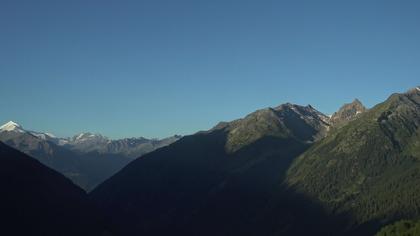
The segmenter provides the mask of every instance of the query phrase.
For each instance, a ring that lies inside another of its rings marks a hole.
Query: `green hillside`
[[[376,235],[377,236],[415,236],[420,235],[420,222],[418,221],[406,220],[402,220],[395,223],[385,227],[380,230]]]
[[[331,214],[346,214],[350,217],[349,227],[359,226],[366,223],[373,227],[403,217],[412,217],[420,215],[420,155],[420,93],[418,89],[413,89],[406,93],[392,95],[384,102],[364,113],[357,119],[340,128],[334,130],[324,139],[314,145],[297,159],[288,171],[287,184],[298,192],[318,200]]]

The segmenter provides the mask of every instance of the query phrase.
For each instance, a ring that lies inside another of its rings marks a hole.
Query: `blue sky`
[[[420,84],[420,1],[262,1],[197,0],[103,1],[37,1],[1,0],[0,5],[0,105],[2,109],[0,121],[16,120],[26,128],[42,131],[49,131],[61,136],[68,136],[83,131],[98,132],[113,138],[137,136],[162,137],[177,134],[188,134],[210,128],[218,122],[239,118],[257,109],[289,102],[305,105],[310,104],[328,115],[356,97],[369,106],[382,101],[394,92],[401,92]]]

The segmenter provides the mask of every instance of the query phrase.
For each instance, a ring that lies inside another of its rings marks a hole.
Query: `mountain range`
[[[0,128],[0,140],[6,140],[7,144],[30,154],[45,164],[54,156],[54,166],[67,176],[71,176],[68,171],[85,165],[83,161],[93,153],[99,155],[124,155],[130,162],[97,186],[87,195],[69,181],[60,185],[79,194],[77,199],[63,199],[71,204],[76,204],[73,215],[84,214],[77,204],[82,201],[92,220],[81,217],[77,223],[84,224],[89,235],[180,235],[350,235],[415,235],[419,232],[420,206],[420,111],[420,86],[406,92],[393,94],[383,102],[368,109],[358,100],[345,104],[331,116],[325,115],[310,105],[304,106],[287,103],[271,108],[260,109],[242,118],[228,122],[221,122],[209,130],[182,137],[171,137],[169,142],[135,159],[126,148],[143,144],[142,140],[111,140],[100,135],[85,133],[66,139],[59,139],[50,134],[27,131],[15,123],[10,123]],[[2,163],[0,175],[24,180],[14,182],[5,188],[13,189],[4,202],[15,208],[27,200],[14,200],[14,195],[36,196],[39,192],[48,191],[47,187],[32,188],[30,181],[31,172],[9,160]],[[39,182],[56,189],[56,185],[48,185],[49,181],[64,181],[63,177],[29,157],[0,143],[0,148],[11,154],[1,156],[22,156],[41,172],[47,169],[55,174]],[[36,213],[33,201],[26,209],[28,215]],[[77,158],[59,158],[70,153]],[[41,196],[39,202],[48,201],[48,196]],[[80,225],[76,225],[74,229],[77,234]],[[60,232],[59,226],[52,231]]]
[[[420,88],[416,87],[405,93],[392,95],[384,102],[370,109],[366,109],[357,98],[329,117],[311,107],[290,104],[259,110],[239,120],[220,123],[211,130],[184,137],[171,145],[148,154],[132,162],[115,175],[97,187],[90,195],[99,208],[103,210],[114,226],[116,231],[123,235],[138,233],[149,235],[163,235],[171,232],[187,235],[306,235],[310,232],[316,235],[373,235],[384,225],[399,219],[419,217],[420,191],[417,187],[419,163]]]
[[[95,152],[101,154],[116,154],[125,156],[131,158],[136,158],[141,156],[147,153],[169,144],[178,140],[182,136],[176,135],[162,139],[148,139],[143,137],[135,138],[128,138],[113,140],[99,134],[85,133],[81,133],[71,138],[57,140],[59,141],[57,142],[68,148],[82,153],[88,153]]]
[[[91,197],[107,215],[120,234],[127,235],[138,233],[149,235],[162,235],[172,232],[187,235],[269,235],[283,232],[287,235],[304,235],[308,232],[329,233],[328,228],[320,226],[332,220],[321,213],[321,207],[308,200],[302,195],[296,195],[283,184],[288,169],[296,157],[302,154],[312,145],[324,139],[335,126],[355,119],[366,110],[354,111],[354,107],[361,103],[357,100],[351,104],[346,105],[333,115],[333,120],[310,106],[301,106],[289,103],[273,108],[259,110],[241,119],[220,123],[210,130],[185,137],[171,145],[148,154],[132,162],[121,171],[92,191]],[[317,209],[310,213],[307,209]]]
[[[10,121],[0,127],[0,141],[29,155],[35,158],[45,165],[63,174],[81,187],[88,191],[115,173],[135,158],[145,154],[158,148],[169,144],[177,140],[181,136],[175,136],[160,140],[156,139],[136,138],[131,138],[116,140],[112,140],[99,134],[82,133],[71,138],[58,138],[52,134],[27,130],[17,123]]]

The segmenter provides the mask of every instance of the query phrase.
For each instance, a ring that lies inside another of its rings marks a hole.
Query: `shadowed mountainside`
[[[36,160],[0,142],[0,184],[3,190],[0,196],[0,207],[2,216],[0,232],[3,235],[41,235],[45,236],[66,235],[108,235],[103,219],[99,216],[87,197],[86,193],[62,175],[43,165]]]
[[[290,104],[286,104],[275,108],[270,108],[257,111],[244,118],[227,123],[221,123],[211,130],[186,137],[170,145],[139,158],[99,186],[91,193],[91,197],[109,218],[118,232],[124,235],[130,235],[134,233],[150,235],[164,235],[171,233],[189,235],[255,235],[261,233],[269,235],[279,232],[297,235],[304,235],[308,232],[329,232],[331,228],[318,227],[329,222],[322,210],[317,204],[285,190],[282,186],[285,173],[293,159],[307,149],[313,141],[317,140],[325,134],[329,126],[326,121],[327,117],[309,106],[305,107]]]

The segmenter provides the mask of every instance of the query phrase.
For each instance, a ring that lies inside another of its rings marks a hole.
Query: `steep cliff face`
[[[336,112],[332,115],[329,121],[334,126],[339,127],[344,125],[350,121],[356,119],[359,115],[363,113],[367,110],[361,102],[357,99],[356,99],[352,102],[344,105]]]

